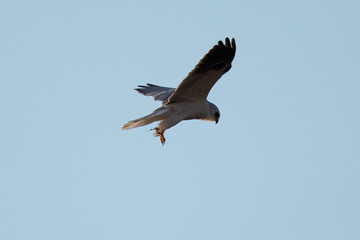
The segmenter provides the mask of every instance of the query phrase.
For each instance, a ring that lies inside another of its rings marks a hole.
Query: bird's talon
[[[165,144],[165,140],[166,140],[164,136],[162,135],[160,135],[160,140],[163,146]]]
[[[153,129],[151,130],[155,130],[154,136],[158,137],[159,135],[160,139],[160,140],[163,146],[165,144],[165,140],[164,133],[165,130],[161,130],[157,127],[156,127]]]

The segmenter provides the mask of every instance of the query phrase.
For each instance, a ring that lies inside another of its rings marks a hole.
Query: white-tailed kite
[[[206,54],[176,89],[174,88],[163,87],[151,84],[144,86],[139,85],[135,90],[144,95],[154,97],[154,100],[162,101],[162,106],[148,115],[138,119],[130,121],[123,125],[122,129],[125,130],[147,125],[156,121],[161,121],[156,128],[151,130],[155,130],[155,136],[159,136],[162,144],[165,143],[164,131],[184,120],[197,119],[201,120],[218,122],[220,117],[220,112],[216,105],[206,100],[211,89],[214,85],[221,77],[225,73],[230,70],[232,61],[235,55],[236,49],[235,38],[230,41],[227,37],[224,44],[221,40]]]

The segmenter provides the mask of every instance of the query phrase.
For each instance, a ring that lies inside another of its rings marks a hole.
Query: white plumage
[[[200,61],[176,89],[158,86],[153,84],[148,84],[145,86],[138,86],[136,90],[146,96],[151,96],[158,101],[162,101],[162,106],[148,115],[138,119],[130,121],[124,125],[122,129],[126,130],[150,124],[157,121],[161,121],[158,126],[154,129],[156,132],[156,136],[160,136],[161,143],[165,144],[164,131],[170,128],[183,120],[195,119],[218,122],[220,116],[220,112],[216,105],[210,102],[206,99],[213,85],[220,79],[223,74],[230,70],[232,61],[234,58],[236,50],[235,39],[230,40],[226,37],[225,44],[220,40]]]

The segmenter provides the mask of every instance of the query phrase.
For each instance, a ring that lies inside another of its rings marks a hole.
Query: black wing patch
[[[218,44],[213,47],[199,62],[195,67],[188,75],[180,84],[176,89],[173,95],[169,96],[169,102],[178,101],[192,101],[197,100],[206,99],[211,89],[221,77],[224,73],[228,72],[231,68],[233,59],[234,59],[236,50],[236,45],[234,37],[230,42],[229,38],[225,38],[225,45],[222,41],[218,41]]]
[[[221,69],[225,73],[231,69],[231,63],[235,56],[236,48],[235,40],[233,38],[231,42],[230,41],[229,37],[225,39],[225,44],[221,41],[218,42],[218,45],[215,45],[199,62],[191,73],[195,73],[194,74],[203,72],[209,70],[215,70],[220,71]]]

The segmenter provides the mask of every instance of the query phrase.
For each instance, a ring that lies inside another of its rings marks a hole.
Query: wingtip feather
[[[227,47],[231,47],[230,41],[228,37],[225,39],[225,44],[226,42],[225,46]]]
[[[231,44],[233,49],[236,50],[236,43],[234,38],[233,37],[231,43],[233,44]]]

